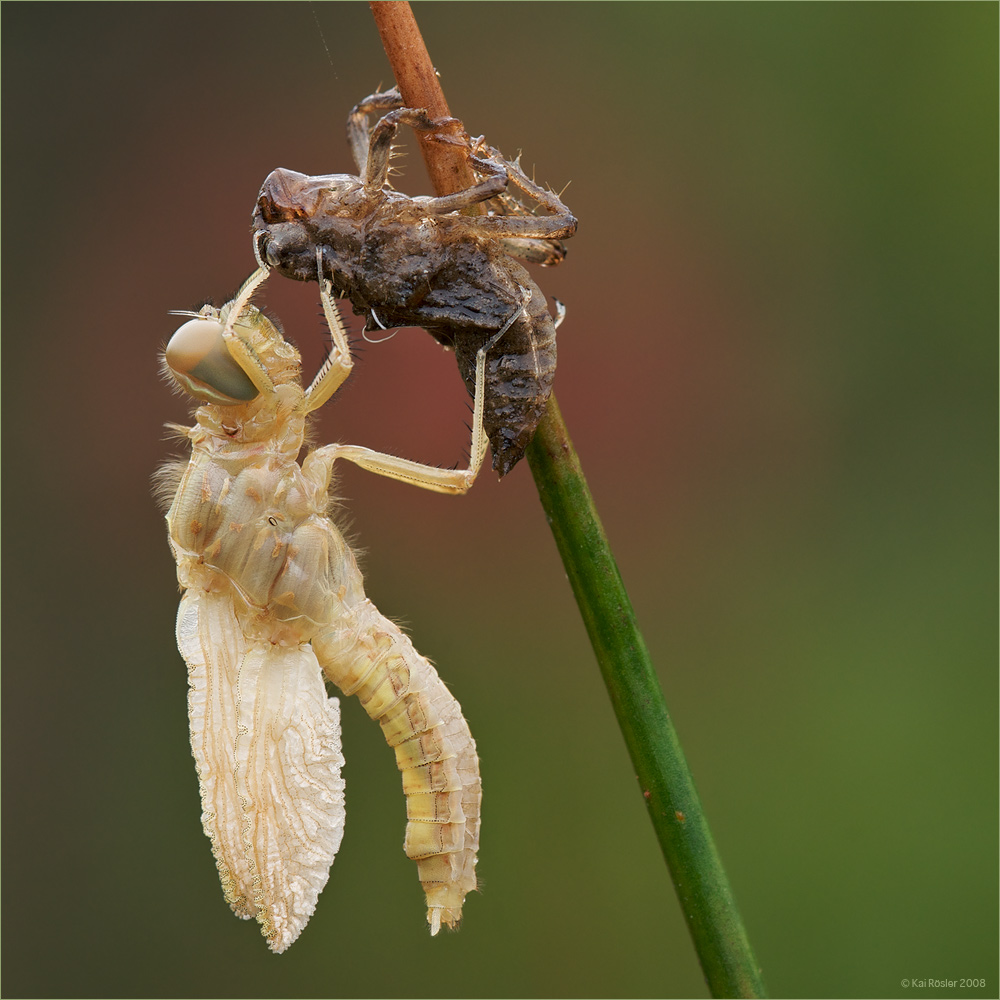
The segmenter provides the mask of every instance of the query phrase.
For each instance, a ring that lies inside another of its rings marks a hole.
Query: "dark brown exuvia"
[[[484,423],[491,444],[494,469],[504,476],[521,458],[544,411],[552,386],[556,366],[555,322],[549,312],[542,292],[515,257],[545,266],[560,263],[566,252],[559,240],[574,235],[577,222],[558,196],[529,179],[519,166],[479,139],[470,139],[456,118],[430,118],[424,110],[404,108],[396,88],[367,98],[353,109],[348,120],[348,140],[360,175],[307,175],[279,167],[265,179],[253,217],[255,248],[261,262],[296,280],[318,280],[317,260],[338,295],[348,297],[357,315],[366,315],[368,330],[409,326],[423,328],[445,346],[453,350],[470,395],[474,393],[477,351],[488,344]],[[442,197],[408,197],[387,184],[392,139],[401,123],[462,151],[480,180],[465,191]],[[507,191],[511,183],[550,214],[537,216]],[[386,111],[369,133],[367,115]],[[459,214],[480,203],[486,214]]]

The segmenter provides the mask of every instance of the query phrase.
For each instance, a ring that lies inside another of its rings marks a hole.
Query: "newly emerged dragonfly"
[[[404,850],[416,863],[426,897],[431,934],[459,920],[465,895],[475,888],[481,794],[477,750],[459,704],[405,634],[367,599],[354,555],[328,515],[331,473],[335,460],[346,459],[373,472],[442,493],[461,494],[471,487],[486,451],[483,406],[487,354],[515,317],[478,350],[470,464],[464,470],[444,470],[356,446],[333,444],[317,448],[299,462],[308,417],[338,389],[352,369],[349,346],[327,279],[320,276],[321,300],[332,338],[330,354],[307,389],[300,383],[300,354],[250,299],[268,275],[264,266],[220,310],[206,305],[179,328],[164,351],[165,369],[179,386],[199,401],[194,427],[172,427],[191,447],[191,458],[164,468],[162,487],[172,498],[166,520],[183,595],[177,620],[177,644],[188,666],[191,741],[199,778],[204,832],[210,837],[226,900],[239,916],[256,917],[272,951],[281,952],[295,940],[314,909],[344,832],[344,798],[338,700],[326,696],[324,675],[346,695],[356,694],[369,715],[378,721],[402,773],[408,820]]]
[[[555,330],[562,315],[561,305],[555,322],[548,311],[544,295],[515,257],[544,265],[558,264],[566,254],[560,240],[574,235],[578,222],[556,194],[526,177],[518,162],[504,159],[497,150],[467,135],[456,118],[431,119],[423,109],[404,108],[397,88],[369,96],[350,112],[347,136],[360,176],[343,174],[311,176],[279,167],[263,183],[253,218],[257,259],[296,280],[316,280],[316,251],[321,253],[322,270],[339,296],[346,296],[371,329],[411,326],[424,328],[446,347],[453,349],[470,394],[475,393],[477,354],[502,326],[509,331],[491,354],[486,371],[484,423],[492,447],[494,468],[504,476],[524,454],[551,394],[556,364]],[[481,180],[469,189],[446,197],[410,197],[393,189],[388,181],[392,141],[401,123],[462,151]],[[536,216],[511,194],[513,186],[548,213]],[[368,114],[386,112],[368,133]],[[460,214],[476,204],[485,208],[486,215]]]

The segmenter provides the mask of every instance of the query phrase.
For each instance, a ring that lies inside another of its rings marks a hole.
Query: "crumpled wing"
[[[345,815],[338,699],[327,697],[318,661],[310,645],[278,646],[266,639],[248,640],[243,633],[230,593],[211,593],[195,588],[183,595],[177,622],[177,643],[189,669],[189,709],[191,741],[199,778],[204,832],[211,840],[226,900],[240,917],[256,916],[271,949],[280,954],[295,940],[311,916],[343,836]]]

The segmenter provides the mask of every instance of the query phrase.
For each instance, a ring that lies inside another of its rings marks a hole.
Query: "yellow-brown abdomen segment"
[[[370,717],[379,722],[388,743],[394,749],[407,801],[406,855],[417,862],[419,876],[427,898],[428,921],[434,934],[442,923],[452,927],[460,918],[464,895],[476,888],[475,868],[478,845],[481,787],[475,744],[457,701],[440,679],[431,663],[416,651],[408,637],[367,600],[351,611],[344,623],[314,638],[313,646],[328,678],[347,695],[356,694]]]

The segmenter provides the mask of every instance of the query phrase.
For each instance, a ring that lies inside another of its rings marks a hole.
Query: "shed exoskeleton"
[[[486,372],[484,423],[493,453],[493,467],[504,476],[524,454],[551,394],[556,362],[555,330],[563,315],[561,305],[555,321],[547,309],[544,295],[515,256],[544,266],[559,263],[566,254],[560,240],[574,235],[577,221],[557,195],[525,176],[517,161],[509,161],[480,138],[471,140],[455,118],[430,118],[424,110],[403,107],[396,89],[369,96],[352,110],[348,120],[348,139],[359,173],[311,176],[283,168],[275,169],[264,181],[253,216],[257,260],[296,280],[316,280],[315,252],[322,252],[322,271],[338,296],[348,297],[357,314],[366,316],[369,329],[420,326],[453,351],[470,394],[475,391],[477,353],[505,324],[509,330],[491,353]],[[388,184],[391,143],[401,124],[463,151],[480,181],[469,189],[444,197],[408,197]],[[509,191],[513,185],[549,214],[533,215]],[[368,114],[386,112],[368,133]],[[475,205],[483,205],[487,214],[460,214]]]
[[[191,741],[199,777],[205,833],[210,837],[226,899],[238,916],[256,917],[272,951],[281,952],[296,939],[315,907],[344,832],[344,803],[338,700],[326,696],[323,675],[347,695],[355,694],[380,726],[401,770],[408,817],[404,850],[416,863],[426,896],[431,934],[459,920],[465,895],[476,886],[481,788],[475,743],[457,701],[404,633],[366,598],[361,574],[349,546],[328,516],[333,462],[345,458],[371,471],[438,492],[461,494],[471,487],[487,448],[482,423],[484,374],[490,342],[479,350],[470,463],[467,469],[443,470],[356,446],[333,444],[312,450],[299,462],[308,417],[342,385],[353,365],[328,278],[320,278],[321,300],[333,340],[329,356],[308,388],[301,387],[299,353],[249,300],[268,274],[261,267],[222,309],[205,306],[178,329],[165,349],[165,370],[200,403],[193,428],[174,427],[190,443],[191,459],[165,468],[161,486],[173,496],[166,519],[183,595],[177,621],[177,644],[188,666]]]

